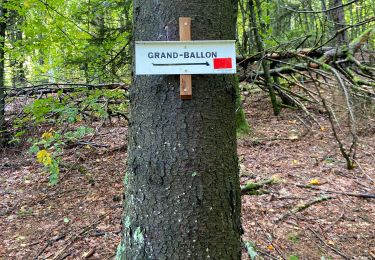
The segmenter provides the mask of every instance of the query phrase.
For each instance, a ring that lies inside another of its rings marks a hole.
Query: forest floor
[[[327,115],[316,112],[315,116],[321,125],[308,126],[303,120],[304,113],[285,109],[279,117],[273,116],[269,101],[263,93],[258,93],[245,102],[245,109],[253,134],[239,138],[238,149],[242,185],[249,181],[259,181],[272,178],[277,179],[277,183],[265,186],[266,195],[242,195],[242,219],[244,231],[243,240],[258,253],[257,259],[318,259],[375,259],[375,200],[352,195],[359,194],[375,194],[375,132],[367,132],[362,135],[357,154],[357,167],[353,170],[348,170],[330,131]],[[0,259],[113,259],[118,244],[120,240],[123,184],[123,176],[125,171],[127,126],[124,122],[113,125],[98,126],[96,135],[89,141],[106,147],[76,146],[65,150],[63,157],[65,164],[61,171],[59,184],[53,187],[48,185],[48,176],[27,152],[27,147],[15,147],[0,150]],[[305,186],[315,179],[314,190]],[[243,248],[243,259],[249,259],[247,251]]]

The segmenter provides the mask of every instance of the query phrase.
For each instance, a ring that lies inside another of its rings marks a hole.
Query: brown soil
[[[343,193],[374,194],[375,166],[375,134],[363,135],[358,149],[357,166],[354,170],[346,170],[344,161],[330,132],[326,116],[316,113],[316,118],[324,128],[316,126],[306,127],[303,112],[285,110],[280,117],[274,117],[268,101],[263,94],[257,94],[245,108],[254,131],[251,135],[239,138],[238,151],[241,164],[241,182],[257,181],[277,176],[279,183],[264,187],[270,193],[256,196],[242,195],[243,210],[242,215],[244,232],[243,240],[253,243],[258,255],[257,259],[375,259],[375,200],[325,192],[323,190],[337,191]],[[0,153],[0,259],[83,259],[89,255],[91,259],[113,259],[120,238],[123,177],[125,171],[127,126],[120,124],[100,127],[98,133],[91,142],[108,146],[99,148],[77,147],[66,149],[63,155],[66,166],[62,168],[59,185],[52,187],[48,185],[48,176],[27,152],[27,148],[2,149]],[[322,196],[330,196],[329,200],[319,202],[295,214],[285,215],[300,204],[309,202]],[[313,190],[296,185],[307,185],[311,179],[318,179],[320,185],[314,186],[321,190]],[[243,259],[249,259],[244,248]]]

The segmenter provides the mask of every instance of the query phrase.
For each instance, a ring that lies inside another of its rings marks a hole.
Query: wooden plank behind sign
[[[186,100],[192,99],[192,76],[190,75],[180,75],[180,95],[181,99]],[[190,41],[191,39],[191,18],[189,17],[180,17],[179,20],[179,29],[180,41]]]
[[[190,41],[191,39],[191,18],[189,17],[180,17],[179,20],[179,27],[180,41]]]

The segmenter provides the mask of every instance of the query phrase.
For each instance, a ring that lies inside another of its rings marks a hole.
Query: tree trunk
[[[258,29],[258,25],[256,21],[256,18],[254,2],[255,1],[258,13],[258,17],[260,26],[259,25],[261,32],[264,36],[266,33],[265,23],[261,21],[262,13],[261,4],[259,0],[249,0],[250,18],[252,22],[254,36],[258,50],[261,54],[263,58],[266,54],[262,38]],[[266,59],[262,59],[261,63],[264,71],[264,79],[266,87],[269,91],[271,102],[273,107],[273,111],[276,116],[280,114],[281,108],[276,96],[275,90],[272,85],[272,79],[270,73],[270,67],[269,63]]]
[[[240,191],[236,150],[235,89],[236,81],[233,75],[193,75],[193,100],[182,101],[179,96],[179,75],[166,76],[135,76],[130,94],[131,106],[131,117],[129,125],[129,142],[128,167],[125,178],[125,194],[123,224],[123,238],[118,250],[117,259],[240,259],[241,254],[240,243]],[[195,0],[182,2],[170,0],[148,1],[134,0],[134,39],[138,41],[167,40],[178,40],[178,18],[185,16],[192,17],[192,40],[226,40],[235,38],[236,10],[237,1],[233,0]]]
[[[332,20],[333,26],[333,30],[334,28],[333,34],[334,34],[344,28],[345,28],[346,24],[344,14],[344,7],[340,7],[330,11],[330,16]],[[336,41],[337,45],[342,45],[347,43],[347,35],[346,30],[342,30],[337,36]],[[342,6],[343,4],[342,0],[330,0],[329,3],[330,4],[330,8],[333,8],[338,6]]]
[[[4,144],[5,142],[5,136],[4,131],[6,130],[5,127],[5,85],[4,87],[5,79],[5,62],[4,64],[5,53],[4,46],[5,48],[5,43],[6,21],[6,8],[4,8],[4,3],[0,3],[0,146]]]
[[[247,27],[247,14],[245,5],[245,0],[240,0],[238,1],[240,9],[239,7],[239,9],[241,13],[242,27],[242,42],[240,50],[240,53],[244,56],[248,54],[248,47],[249,39]]]
[[[8,15],[7,22],[8,26],[7,27],[8,37],[10,46],[23,46],[22,42],[23,38],[22,29],[21,27],[25,19],[14,10],[10,10],[7,14]],[[21,87],[25,82],[25,75],[23,66],[25,61],[24,55],[13,55],[15,56],[9,55],[9,63],[11,78],[11,82],[12,88]],[[22,52],[22,48],[17,53]]]

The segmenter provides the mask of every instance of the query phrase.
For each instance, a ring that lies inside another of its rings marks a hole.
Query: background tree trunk
[[[265,85],[269,92],[270,97],[273,108],[274,115],[280,115],[281,108],[277,98],[275,90],[272,84],[272,79],[270,73],[270,64],[266,59],[262,59],[261,63],[264,71],[265,72],[264,77]],[[253,26],[253,32],[258,52],[260,52],[263,57],[266,53],[261,35],[258,28],[257,24],[255,11],[254,0],[249,0],[250,18],[252,22]],[[266,30],[264,21],[262,21],[262,13],[261,4],[259,0],[255,0],[255,2],[258,14],[258,18],[260,26],[259,25],[261,32],[264,36],[266,34]]]
[[[117,259],[240,259],[240,192],[236,149],[235,94],[236,79],[231,75],[201,75],[193,76],[193,100],[181,101],[179,95],[179,75],[166,76],[135,76],[131,90],[131,117],[130,121],[128,167],[125,179],[124,226],[123,239],[118,249]],[[237,4],[236,0],[195,0],[182,2],[170,0],[148,1],[134,0],[134,39],[147,41],[156,40],[178,40],[178,18],[185,16],[192,17],[192,40],[202,40],[235,39],[235,31]]]
[[[5,64],[4,60],[5,56],[5,49],[4,51],[5,43],[6,21],[6,8],[4,7],[4,3],[0,3],[0,145],[3,145],[5,142],[4,132],[5,130],[5,85],[4,87],[5,79],[5,74],[4,72],[5,68]]]
[[[333,30],[332,34],[335,34],[337,30],[338,31],[339,31],[345,27],[346,25],[344,14],[344,7],[340,7],[330,11],[330,16],[332,20],[333,26]],[[337,35],[336,40],[337,45],[342,45],[347,43],[347,35],[346,30],[344,30]],[[330,4],[330,8],[333,8],[338,6],[342,6],[343,4],[342,0],[330,0],[329,3]]]

